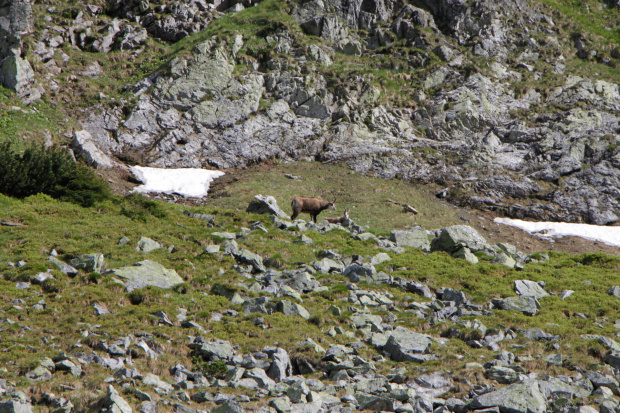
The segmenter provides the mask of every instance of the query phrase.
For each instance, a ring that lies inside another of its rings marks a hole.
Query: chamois
[[[291,205],[293,213],[290,220],[295,220],[300,213],[309,213],[312,219],[312,221],[316,223],[316,218],[323,210],[328,209],[336,209],[335,204],[336,200],[330,202],[317,197],[295,196],[292,201]]]
[[[344,223],[348,218],[349,220],[349,210],[347,209],[344,210],[344,214],[342,217],[332,218],[326,218],[327,221],[332,224],[340,224]]]

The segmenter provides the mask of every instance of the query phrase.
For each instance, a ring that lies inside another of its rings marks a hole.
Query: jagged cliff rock
[[[586,34],[568,35],[553,21],[559,17],[527,0],[511,0],[506,2],[450,0],[419,2],[413,5],[394,0],[313,0],[287,3],[285,22],[271,24],[251,34],[240,30],[192,43],[189,51],[170,58],[165,65],[141,81],[125,88],[133,97],[133,104],[104,104],[81,115],[81,125],[100,149],[123,160],[154,166],[239,168],[268,159],[342,162],[359,172],[423,183],[435,182],[447,188],[440,195],[457,204],[498,210],[508,216],[605,224],[617,222],[620,211],[618,144],[620,95],[618,83],[586,73],[576,77],[566,68],[583,58],[595,65],[618,67],[614,50],[605,51]],[[46,63],[66,41],[86,52],[110,53],[119,50],[142,54],[149,36],[173,42],[204,29],[216,19],[249,7],[264,7],[250,2],[188,2],[152,4],[146,1],[109,2],[107,9],[88,8],[69,21],[66,33],[54,38],[49,30],[42,34],[32,55]],[[109,16],[108,22],[95,28],[95,16]]]
[[[34,86],[35,74],[28,60],[22,57],[23,52],[22,37],[34,33],[34,22],[30,0],[5,0],[0,3],[0,84],[7,88],[14,90],[25,103],[29,103],[38,100],[41,95],[40,89]]]

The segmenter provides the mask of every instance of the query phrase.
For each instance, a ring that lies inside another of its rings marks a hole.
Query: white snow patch
[[[521,228],[525,231],[541,237],[549,238],[553,237],[574,236],[580,237],[592,241],[599,241],[612,246],[620,246],[620,227],[612,227],[583,224],[548,222],[534,222],[505,218],[495,218],[494,222]]]
[[[217,171],[193,168],[168,169],[134,166],[130,168],[134,176],[144,184],[134,188],[134,192],[150,193],[151,192],[171,194],[175,193],[187,197],[201,197],[206,196],[210,185],[213,179],[224,175],[222,171]]]

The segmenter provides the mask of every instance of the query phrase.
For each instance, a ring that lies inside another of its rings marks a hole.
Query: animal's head
[[[336,205],[335,207],[336,201],[336,199],[334,199],[334,200],[328,203],[328,209],[336,210]]]
[[[349,211],[350,210],[346,209],[344,211],[344,217],[345,219],[349,219],[350,215],[349,216]]]

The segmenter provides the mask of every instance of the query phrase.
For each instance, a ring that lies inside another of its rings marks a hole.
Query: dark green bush
[[[615,268],[620,266],[620,258],[602,253],[597,252],[595,253],[587,253],[574,257],[575,261],[583,265],[585,265],[602,268]]]
[[[55,147],[47,148],[43,146],[33,145],[29,147],[22,153],[14,149],[11,142],[5,142],[0,145],[0,193],[17,198],[23,198],[41,193],[51,196],[57,199],[78,204],[85,207],[89,207],[110,197],[111,193],[108,185],[89,168],[81,164],[76,163],[68,150]]]
[[[191,359],[193,366],[193,371],[201,372],[206,376],[210,378],[219,377],[223,377],[227,374],[228,370],[226,363],[222,360],[210,361],[206,361],[200,356],[193,356]]]
[[[122,214],[134,220],[146,222],[151,215],[158,218],[165,218],[167,214],[163,207],[156,202],[136,193],[132,193],[124,197],[122,202],[121,213]]]

